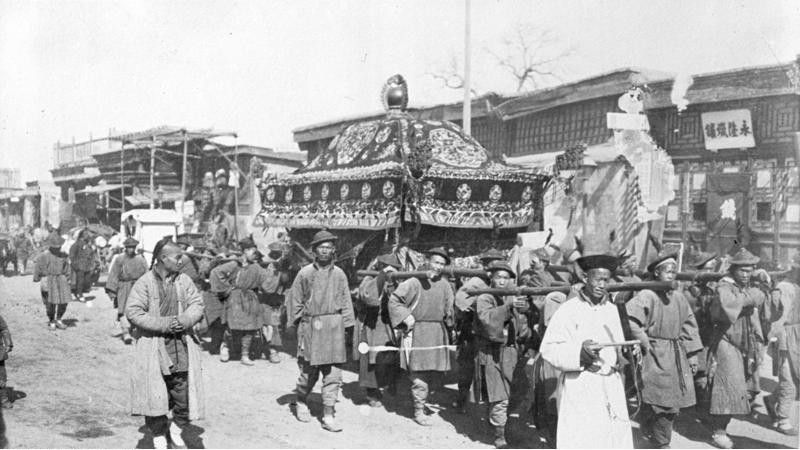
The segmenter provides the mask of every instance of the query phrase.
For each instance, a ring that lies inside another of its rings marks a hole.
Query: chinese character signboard
[[[721,149],[734,148],[750,148],[755,146],[751,116],[750,111],[746,109],[734,110],[702,113],[701,115],[705,144],[706,149],[714,151]]]

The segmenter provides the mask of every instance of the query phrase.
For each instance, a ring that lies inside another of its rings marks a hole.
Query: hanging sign
[[[705,144],[705,148],[709,150],[715,151],[719,149],[736,148],[748,148],[755,147],[751,115],[748,109],[733,110],[701,113]]]

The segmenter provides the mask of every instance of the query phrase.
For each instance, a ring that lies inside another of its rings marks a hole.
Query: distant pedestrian
[[[117,256],[114,260],[110,268],[106,284],[106,289],[117,311],[117,317],[116,322],[122,332],[122,339],[127,344],[131,343],[130,329],[130,325],[125,317],[125,309],[127,300],[134,283],[143,275],[148,271],[147,264],[144,258],[136,253],[136,248],[139,243],[137,240],[129,237],[123,243],[125,250],[123,254]]]
[[[69,256],[74,278],[74,287],[73,292],[77,301],[85,302],[84,294],[90,292],[92,272],[95,266],[95,258],[93,249],[90,240],[88,229],[84,229],[79,232],[78,238],[71,246],[69,252]],[[91,307],[92,303],[87,302],[87,306]]]
[[[157,243],[153,253],[153,263],[150,270],[135,283],[127,300],[125,314],[132,326],[132,334],[135,340],[133,367],[131,373],[131,414],[145,416],[145,424],[153,434],[154,448],[167,448],[169,442],[173,448],[185,448],[181,435],[182,429],[193,420],[201,419],[204,412],[201,357],[197,338],[192,329],[203,317],[202,297],[189,277],[180,273],[181,250],[172,241],[162,240]],[[171,409],[173,415],[171,424],[166,415]]]
[[[6,322],[2,316],[0,316],[0,407],[7,409],[13,408],[12,400],[9,397],[9,393],[7,387],[7,375],[5,363],[8,358],[9,354],[13,349],[13,343],[10,331]]]
[[[66,325],[61,320],[71,299],[70,292],[69,278],[71,269],[66,255],[61,251],[61,247],[64,243],[64,239],[56,233],[52,233],[46,240],[48,250],[40,254],[35,261],[33,281],[37,282],[41,281],[41,292],[43,300],[46,306],[50,329],[65,329]]]

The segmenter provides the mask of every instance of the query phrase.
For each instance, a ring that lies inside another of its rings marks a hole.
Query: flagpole
[[[471,0],[465,0],[465,49],[464,72],[464,81],[463,85],[464,91],[464,96],[462,112],[462,116],[463,130],[467,135],[471,135],[471,41]]]

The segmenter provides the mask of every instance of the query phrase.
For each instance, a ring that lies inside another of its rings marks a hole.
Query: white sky
[[[463,50],[463,0],[263,1],[12,1],[0,0],[0,166],[22,168],[23,180],[49,179],[53,143],[106,135],[110,129],[133,131],[160,125],[204,127],[239,131],[239,142],[285,149],[296,148],[290,131],[294,128],[339,117],[380,110],[380,86],[393,73],[402,73],[408,80],[412,105],[460,100],[461,92],[444,88],[427,74]],[[549,28],[576,51],[561,70],[566,82],[629,65],[680,73],[701,73],[745,66],[792,61],[800,51],[800,1],[597,0],[593,1],[543,0],[515,1],[472,0],[474,80],[480,91],[514,91],[513,79],[498,68],[484,48],[502,49],[499,42],[521,21]]]

